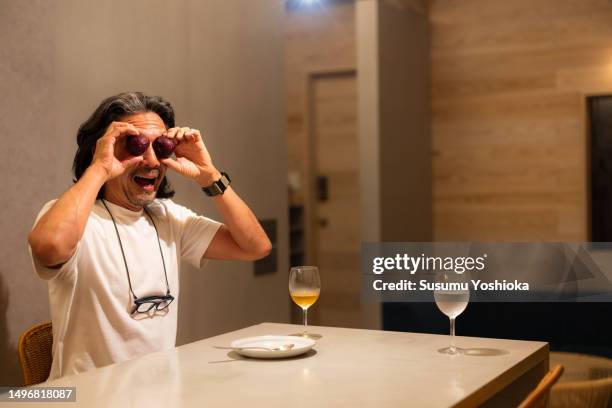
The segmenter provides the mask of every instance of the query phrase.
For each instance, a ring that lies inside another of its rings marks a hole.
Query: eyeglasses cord
[[[124,250],[115,219],[112,213],[108,207],[104,199],[100,199],[110,216],[113,223],[114,227],[118,240],[127,274],[128,283],[131,295],[133,296],[134,300],[137,300],[138,298],[133,291],[127,262]],[[167,275],[166,267],[160,240],[158,230],[154,221],[151,215],[143,205],[143,209],[151,221],[155,230],[157,238],[164,271],[165,280],[167,288],[166,296],[170,295],[170,290]]]

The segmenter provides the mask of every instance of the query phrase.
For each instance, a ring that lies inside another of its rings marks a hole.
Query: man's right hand
[[[28,239],[33,255],[40,264],[48,268],[57,269],[72,257],[83,234],[92,208],[102,185],[107,181],[120,175],[143,160],[142,156],[135,157],[130,155],[124,147],[125,135],[139,135],[138,131],[133,125],[122,122],[113,122],[108,127],[104,135],[97,141],[91,165],[78,181],[66,191],[38,221],[30,233]]]
[[[112,122],[107,129],[105,134],[97,141],[93,159],[91,166],[103,169],[107,177],[106,181],[110,180],[120,175],[131,167],[136,166],[139,162],[143,160],[143,156],[131,156],[123,149],[118,148],[124,144],[117,143],[129,135],[139,135],[138,130],[131,124],[123,122]]]

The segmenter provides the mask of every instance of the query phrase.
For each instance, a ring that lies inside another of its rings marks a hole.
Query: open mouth
[[[154,190],[156,181],[157,181],[157,177],[135,176],[134,175],[133,180],[133,181],[144,189],[148,191],[150,191]]]

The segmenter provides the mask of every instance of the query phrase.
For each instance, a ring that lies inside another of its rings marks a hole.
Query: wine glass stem
[[[309,309],[305,308],[307,309],[303,309],[304,323],[304,334],[308,333],[307,332],[307,326],[308,328],[307,319],[307,310]]]
[[[450,318],[450,349],[453,353],[454,352],[456,351],[455,340],[455,318]]]

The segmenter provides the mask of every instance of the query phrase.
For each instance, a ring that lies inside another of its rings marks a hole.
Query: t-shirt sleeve
[[[41,279],[48,280],[69,274],[69,273],[74,270],[80,251],[81,243],[80,240],[73,255],[59,268],[50,268],[45,266],[33,255],[31,247],[28,244],[28,249],[32,260],[33,268]],[[54,205],[57,200],[52,200],[44,205],[41,211],[40,211],[32,228],[33,229],[43,215]]]
[[[172,203],[172,210],[180,225],[181,240],[180,251],[181,260],[187,262],[197,268],[203,267],[206,263],[203,256],[222,224],[214,220],[197,214],[191,210],[175,203]]]

